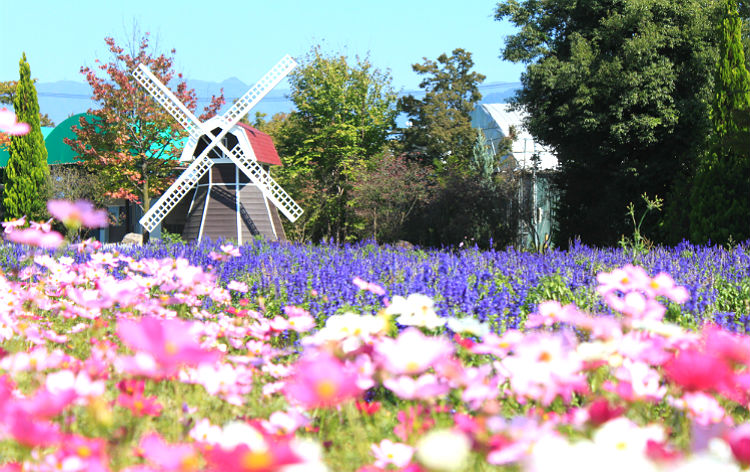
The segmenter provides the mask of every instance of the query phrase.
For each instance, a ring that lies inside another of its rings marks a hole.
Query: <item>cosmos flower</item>
[[[19,136],[27,134],[30,130],[29,124],[21,122],[17,122],[16,114],[5,107],[0,110],[0,132],[15,136]]]
[[[289,399],[307,408],[324,407],[333,407],[348,399],[357,397],[361,392],[357,385],[357,376],[356,372],[331,355],[321,350],[321,352],[308,354],[304,356],[294,364],[294,370],[292,376],[286,383],[284,392]]]
[[[74,202],[63,200],[51,200],[47,202],[47,208],[50,214],[68,227],[75,228],[83,227],[88,228],[97,228],[106,227],[108,223],[107,211],[96,209],[94,205],[87,201],[81,200]]]
[[[166,375],[170,375],[176,372],[180,365],[193,365],[216,362],[221,356],[221,352],[204,349],[191,331],[193,324],[177,319],[161,319],[150,316],[145,316],[139,320],[134,320],[122,318],[117,322],[117,334],[124,344],[135,351],[140,351],[152,356],[156,363],[164,369]]]

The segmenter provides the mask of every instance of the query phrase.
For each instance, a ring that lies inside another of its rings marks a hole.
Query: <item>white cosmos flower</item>
[[[429,432],[419,440],[416,446],[417,450],[416,455],[417,460],[431,471],[438,472],[450,472],[463,470],[468,460],[471,449],[471,443],[465,434],[457,431],[442,429],[444,430],[434,430]]]

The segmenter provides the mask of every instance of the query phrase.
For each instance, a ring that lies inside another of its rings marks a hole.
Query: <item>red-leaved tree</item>
[[[136,81],[132,73],[139,64],[144,64],[163,84],[168,85],[178,99],[192,111],[196,109],[197,95],[173,69],[174,48],[169,55],[155,53],[150,46],[148,32],[128,51],[117,45],[112,37],[104,39],[112,55],[110,62],[102,64],[98,59],[96,68],[82,67],[81,72],[93,90],[93,99],[100,107],[87,111],[94,119],[80,119],[80,125],[73,128],[77,136],[76,140],[65,140],[78,155],[82,166],[99,177],[106,184],[105,195],[114,198],[122,198],[138,203],[145,213],[150,208],[153,198],[163,192],[176,178],[175,168],[182,148],[179,140],[187,135],[184,129]],[[216,114],[224,103],[223,90],[219,96],[213,96],[199,119],[204,120]]]

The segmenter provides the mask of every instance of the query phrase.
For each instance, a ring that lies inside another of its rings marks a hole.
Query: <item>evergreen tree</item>
[[[737,0],[725,0],[724,15],[719,27],[720,60],[716,75],[714,98],[711,113],[713,132],[710,150],[703,157],[698,167],[691,191],[690,236],[694,242],[704,243],[709,240],[715,243],[724,243],[731,238],[736,241],[750,237],[750,121],[747,116],[750,111],[750,74],[746,67],[741,34],[742,22],[738,14]]]
[[[46,201],[49,195],[49,170],[47,162],[47,152],[40,127],[40,117],[36,91],[30,73],[30,68],[24,53],[20,61],[20,76],[13,98],[13,105],[18,121],[28,123],[31,131],[26,135],[10,137],[9,158],[5,174],[3,196],[4,218],[10,220],[26,216],[31,220],[39,221],[47,218]]]
[[[482,131],[477,130],[477,137],[472,151],[471,160],[471,165],[476,173],[478,179],[483,183],[487,185],[491,185],[495,169],[495,157],[492,152]]]

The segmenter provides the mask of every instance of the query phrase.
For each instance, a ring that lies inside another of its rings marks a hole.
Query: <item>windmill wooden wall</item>
[[[279,215],[275,207],[250,180],[231,163],[217,163],[212,167],[211,172],[202,178],[195,191],[190,193],[177,205],[185,212],[173,211],[173,215],[187,215],[182,232],[183,239],[190,240],[208,238],[215,240],[221,238],[241,242],[245,242],[257,236],[261,236],[268,240],[286,240]],[[239,203],[236,199],[239,190]]]

